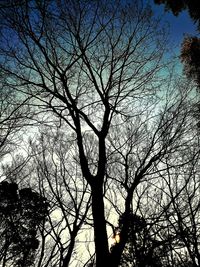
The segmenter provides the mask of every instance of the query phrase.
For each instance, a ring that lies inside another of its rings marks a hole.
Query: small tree
[[[39,243],[37,236],[37,231],[39,226],[45,219],[48,213],[48,204],[45,198],[41,197],[38,193],[34,192],[29,188],[19,189],[16,183],[9,183],[5,181],[0,184],[0,228],[1,236],[0,257],[0,261],[3,266],[8,266],[7,264],[14,266],[21,267],[32,266],[34,259],[36,250],[37,250]]]

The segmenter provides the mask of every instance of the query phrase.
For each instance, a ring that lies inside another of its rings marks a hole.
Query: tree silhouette
[[[183,62],[184,66],[184,71],[188,78],[190,78],[196,82],[199,87],[200,85],[200,39],[196,37],[186,37],[183,41],[182,45],[181,54],[181,61]]]
[[[52,211],[48,218],[48,227],[42,237],[43,244],[39,266],[51,266],[56,265],[66,267],[70,265],[77,250],[75,244],[79,244],[80,231],[93,230],[92,242],[86,241],[89,256],[94,255],[96,267],[118,267],[123,253],[126,248],[129,237],[130,224],[140,233],[144,234],[145,240],[150,240],[147,234],[144,217],[129,219],[133,208],[142,210],[145,202],[138,200],[138,191],[157,185],[162,188],[162,183],[166,177],[166,168],[165,159],[171,159],[170,170],[175,164],[181,167],[188,163],[188,158],[179,156],[181,152],[193,147],[196,139],[193,120],[189,117],[191,106],[188,100],[191,89],[185,81],[174,83],[173,73],[168,73],[171,66],[162,60],[166,45],[167,37],[158,20],[153,18],[152,9],[141,1],[136,0],[128,2],[121,0],[114,1],[98,0],[53,0],[31,1],[27,0],[21,5],[12,5],[0,9],[1,39],[0,48],[3,85],[15,90],[19,95],[19,99],[30,99],[29,106],[34,115],[34,120],[47,127],[47,133],[41,142],[32,143],[37,149],[27,149],[34,173],[35,180],[29,177],[32,183],[38,181],[37,187],[52,203]],[[114,225],[113,218],[119,218],[123,212],[123,218],[120,227],[120,241],[110,254],[108,227]],[[140,252],[134,247],[134,255],[141,263],[141,255],[148,258],[152,247],[150,241],[144,247],[138,233],[132,239],[141,248]],[[164,203],[165,198],[161,198],[162,212],[169,207]],[[153,190],[148,196],[149,201],[155,199]],[[59,128],[59,135],[51,134],[50,128],[55,132]],[[77,255],[76,259],[82,267],[83,263]],[[91,254],[89,244],[92,244]],[[45,250],[48,245],[49,250]],[[146,252],[141,251],[145,248]]]
[[[0,257],[0,261],[3,267],[8,265],[6,264],[11,264],[13,266],[17,266],[25,267],[32,266],[34,259],[36,251],[39,245],[39,241],[37,237],[37,231],[42,221],[44,221],[48,213],[48,204],[45,198],[41,197],[38,193],[34,192],[29,188],[24,188],[19,190],[16,183],[9,183],[5,181],[0,184],[0,229],[1,234]]]
[[[166,246],[164,252],[163,246],[163,242],[158,241],[154,236],[152,236],[146,221],[145,219],[138,215],[134,214],[131,212],[128,218],[125,219],[129,221],[128,234],[128,239],[122,255],[120,266],[124,267],[128,266],[139,267],[157,267],[162,266],[162,257],[164,257],[164,253],[167,253]],[[111,247],[111,255],[115,256],[116,251],[118,246],[119,246],[120,240]],[[118,229],[119,235],[120,237],[120,230],[123,226],[124,216],[122,215],[119,220],[119,224]]]

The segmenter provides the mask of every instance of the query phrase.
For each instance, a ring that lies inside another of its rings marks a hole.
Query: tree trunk
[[[106,223],[105,219],[104,210],[103,191],[102,186],[97,183],[96,184],[92,186],[92,207],[94,226],[94,239],[95,243],[96,259],[96,267],[104,267],[109,266],[108,259],[109,261],[109,253],[108,240],[106,228]]]
[[[64,258],[63,261],[62,267],[68,267],[71,259],[75,243],[75,240],[77,233],[73,234],[72,234],[70,239],[70,243],[67,254]]]
[[[123,215],[124,217],[123,221],[123,225],[120,234],[120,242],[114,246],[110,254],[110,267],[117,267],[120,265],[121,257],[128,239],[129,225],[129,216],[131,212],[131,206],[133,195],[134,189],[135,189],[137,185],[135,184],[136,185],[132,187],[131,190],[128,191],[126,200],[125,205],[125,211]]]

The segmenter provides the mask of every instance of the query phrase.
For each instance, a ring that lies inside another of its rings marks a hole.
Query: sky
[[[160,16],[164,19],[162,20],[165,21],[169,24],[170,28],[170,38],[171,42],[175,44],[175,48],[177,45],[177,49],[180,49],[181,44],[184,37],[184,35],[198,35],[198,33],[196,30],[197,27],[189,16],[187,11],[181,12],[177,17],[172,14],[172,12],[168,11],[168,12],[164,10],[164,5],[155,5],[153,0],[150,1],[150,2],[153,8],[154,14]]]

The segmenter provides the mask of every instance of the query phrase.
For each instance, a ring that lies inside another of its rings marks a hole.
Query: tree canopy
[[[0,251],[0,261],[3,266],[15,266],[19,267],[32,266],[34,262],[34,257],[39,245],[39,241],[37,237],[37,232],[40,225],[44,222],[46,217],[48,213],[48,204],[45,198],[41,197],[38,193],[34,192],[29,188],[24,188],[19,190],[16,183],[9,183],[5,181],[0,183],[0,231],[1,235],[0,240],[1,240]]]

